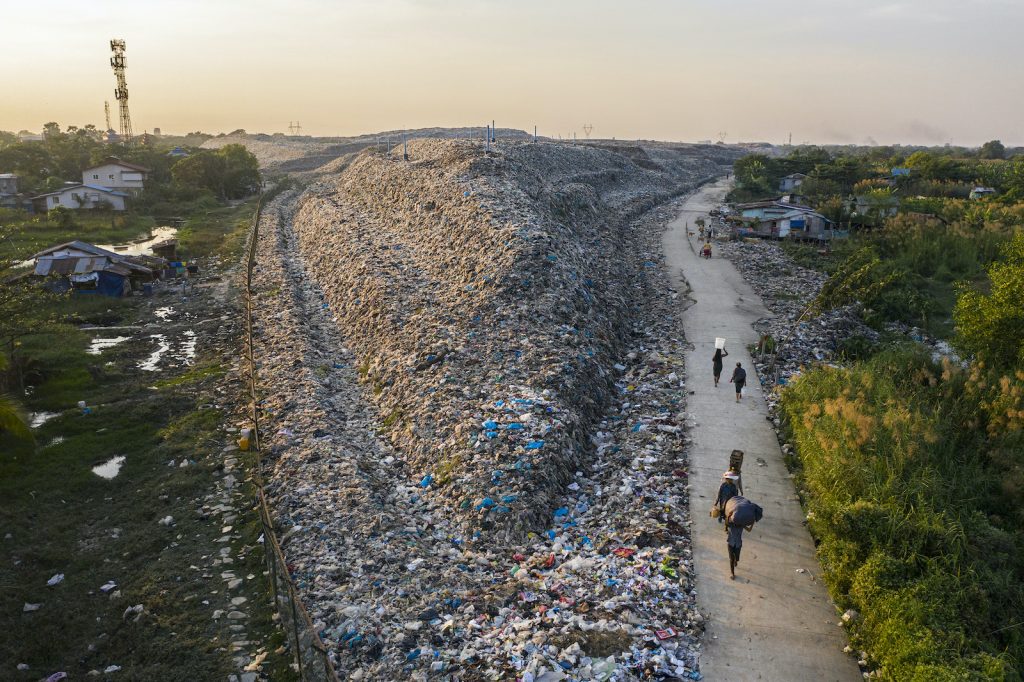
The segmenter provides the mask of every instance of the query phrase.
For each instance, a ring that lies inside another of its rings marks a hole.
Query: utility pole
[[[534,128],[534,132],[533,141],[535,144],[537,141],[537,127],[535,124]]]
[[[496,142],[496,132],[495,123],[493,119],[492,118],[491,129],[491,140],[492,142]]]
[[[407,131],[403,131],[403,160],[408,161],[409,159],[407,149]]]
[[[492,132],[491,131],[490,126],[487,126],[486,133],[486,142],[485,153],[489,153],[490,149],[491,139]]]

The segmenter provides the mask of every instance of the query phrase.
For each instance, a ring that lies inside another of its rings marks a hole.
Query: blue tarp
[[[116,273],[104,271],[98,273],[98,278],[95,289],[75,289],[75,294],[97,294],[114,297],[118,297],[123,296],[126,292],[126,278],[122,275]]]

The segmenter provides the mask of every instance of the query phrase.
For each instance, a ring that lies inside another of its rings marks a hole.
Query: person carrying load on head
[[[762,519],[763,511],[761,507],[740,495],[736,495],[730,499],[726,505],[725,518],[727,543],[730,565],[730,578],[735,581],[735,569],[739,562],[742,545],[742,535],[744,530],[751,531],[754,524]]]
[[[735,449],[730,453],[729,466],[729,471],[737,473],[736,483],[740,495],[744,495],[742,480],[742,468],[744,453],[742,450]]]
[[[732,498],[739,494],[736,481],[738,480],[740,474],[730,470],[723,474],[723,479],[711,511],[711,516],[717,518],[720,524],[724,521],[726,504]]]

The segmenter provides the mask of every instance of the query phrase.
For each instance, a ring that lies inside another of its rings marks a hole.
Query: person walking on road
[[[735,581],[735,569],[739,562],[742,545],[742,535],[744,530],[751,531],[755,523],[762,519],[763,511],[761,507],[742,496],[736,495],[731,498],[727,504],[725,517],[728,553],[730,562],[730,578]]]
[[[746,382],[746,371],[741,367],[741,362],[737,362],[730,382],[735,384],[736,398],[736,403],[740,402],[742,396],[742,392]]]
[[[719,349],[717,347],[713,359],[713,368],[714,384],[717,388],[723,368],[723,358],[729,355],[725,348]]]
[[[723,478],[713,507],[718,509],[717,517],[720,524],[724,521],[726,505],[730,499],[739,494],[736,482],[740,476],[735,472],[731,470],[723,473]]]

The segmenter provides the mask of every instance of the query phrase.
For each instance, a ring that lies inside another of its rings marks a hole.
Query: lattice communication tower
[[[589,123],[583,125],[583,129],[587,139],[589,139],[592,131],[593,129],[593,125]]]
[[[128,91],[126,83],[125,72],[126,67],[125,54],[126,45],[124,40],[120,39],[110,40],[110,47],[113,54],[110,61],[116,77],[117,85],[115,92],[115,96],[119,103],[120,119],[120,138],[123,143],[130,144],[132,140],[132,132],[128,102]]]

